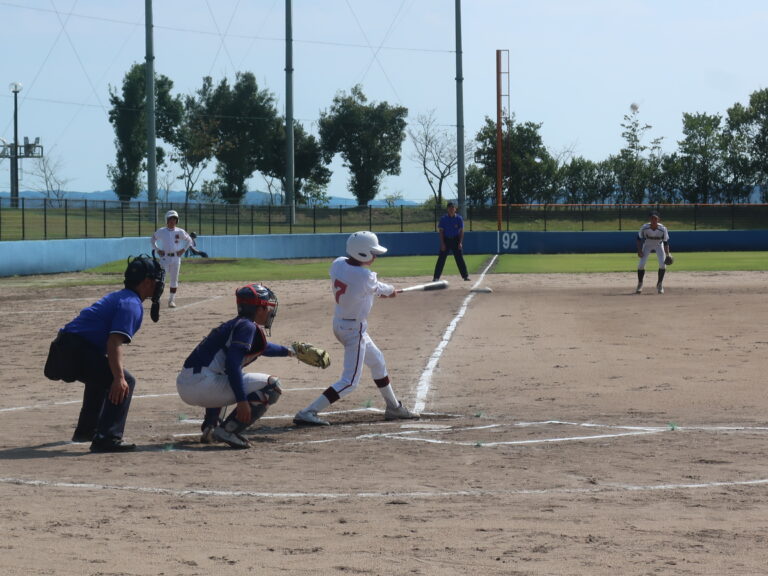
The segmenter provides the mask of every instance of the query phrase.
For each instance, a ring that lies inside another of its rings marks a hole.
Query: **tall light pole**
[[[14,96],[14,117],[13,115],[14,131],[13,146],[11,152],[11,163],[10,167],[11,171],[11,192],[10,201],[12,209],[18,207],[19,194],[18,173],[18,112],[17,97],[22,88],[22,84],[18,82],[14,82],[8,85]]]

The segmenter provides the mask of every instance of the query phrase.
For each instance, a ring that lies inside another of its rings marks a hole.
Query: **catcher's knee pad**
[[[269,405],[275,404],[279,399],[282,393],[280,386],[280,381],[278,377],[273,376],[269,376],[267,385],[259,391],[263,398],[263,402]]]

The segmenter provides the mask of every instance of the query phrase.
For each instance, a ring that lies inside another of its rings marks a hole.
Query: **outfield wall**
[[[0,241],[0,276],[28,275],[78,271],[150,251],[150,238],[132,237],[133,238],[81,239],[37,241]],[[636,252],[636,232],[466,232],[463,251],[468,254],[603,253]],[[311,258],[330,258],[344,254],[347,234],[225,236],[197,237],[197,246],[214,257],[278,259]],[[671,247],[673,252],[710,251],[768,251],[768,230],[745,230],[741,231],[691,231],[671,232]],[[439,248],[438,235],[431,232],[379,233],[380,242],[389,249],[389,255],[436,255]]]

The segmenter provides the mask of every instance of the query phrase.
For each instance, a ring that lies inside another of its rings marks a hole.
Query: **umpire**
[[[130,343],[141,326],[144,312],[142,302],[148,298],[152,299],[151,318],[156,322],[159,318],[159,302],[164,289],[164,271],[156,259],[143,255],[129,260],[124,276],[124,289],[110,293],[80,312],[76,318],[64,326],[51,344],[44,371],[46,378],[70,382],[79,381],[85,384],[82,406],[72,441],[77,442],[91,441],[90,451],[95,452],[123,452],[135,449],[135,444],[128,444],[122,439],[136,379],[123,366],[123,344]]]
[[[433,281],[439,280],[442,274],[445,262],[449,251],[452,251],[458,268],[463,280],[470,281],[463,255],[463,248],[464,226],[463,220],[461,216],[457,214],[456,207],[453,202],[449,202],[446,207],[447,213],[441,217],[438,224],[438,228],[440,239],[440,249],[433,276]]]

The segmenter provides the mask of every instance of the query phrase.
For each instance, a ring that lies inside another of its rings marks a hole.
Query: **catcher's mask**
[[[375,256],[386,253],[387,249],[379,244],[377,236],[373,232],[367,231],[362,231],[354,233],[347,238],[346,249],[347,255],[362,263],[367,263],[372,261]]]
[[[146,277],[155,280],[155,286],[154,291],[151,297],[152,305],[151,316],[153,321],[157,322],[159,318],[159,301],[164,291],[165,281],[165,272],[157,259],[144,254],[136,257],[129,257],[127,266],[124,276],[124,286],[129,289],[135,289]]]
[[[258,308],[263,307],[267,308],[268,312],[267,318],[264,324],[265,329],[271,336],[271,327],[274,319],[277,313],[278,303],[276,295],[268,288],[260,284],[252,283],[236,290],[236,299],[238,315],[254,321]]]

